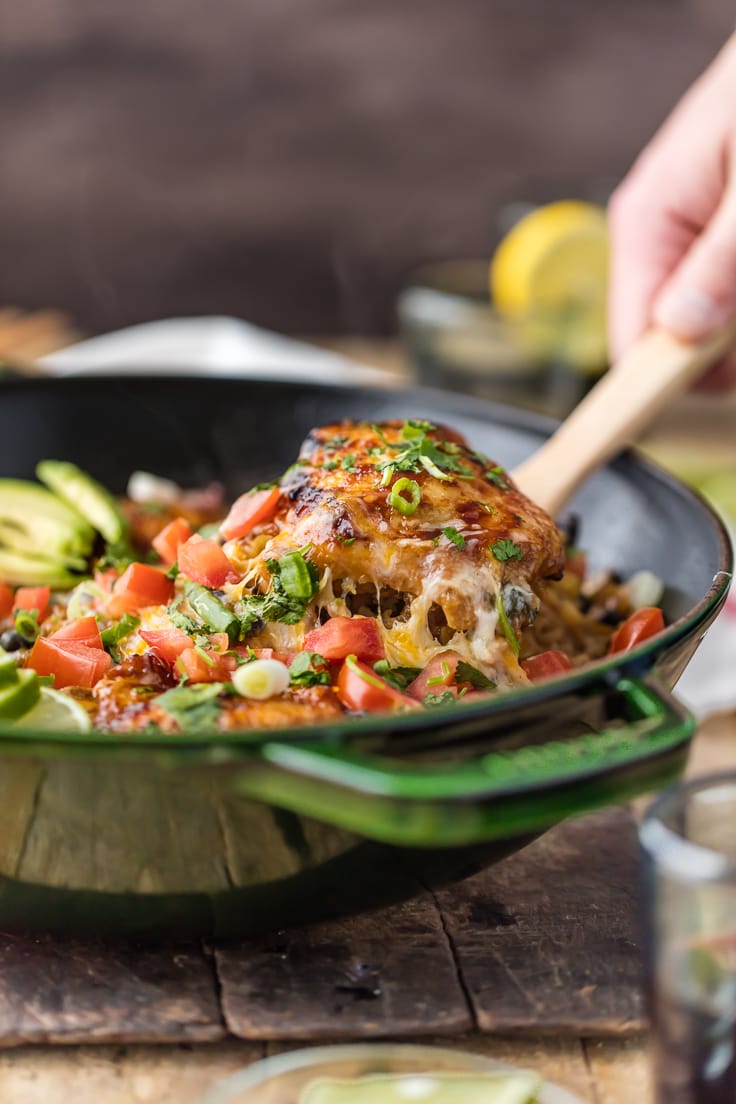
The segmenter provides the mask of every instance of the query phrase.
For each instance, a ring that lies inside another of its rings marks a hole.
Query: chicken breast
[[[470,448],[456,432],[430,423],[390,421],[379,425],[345,421],[311,431],[295,463],[283,477],[277,514],[266,526],[226,549],[232,561],[245,573],[247,585],[268,589],[270,576],[267,563],[291,551],[309,547],[308,558],[320,571],[320,587],[310,611],[300,626],[266,625],[258,643],[300,648],[305,631],[326,616],[365,614],[378,616],[387,657],[391,665],[424,666],[433,656],[449,647],[504,685],[527,680],[517,663],[517,635],[533,618],[539,603],[534,588],[539,580],[561,575],[564,561],[563,540],[552,519],[516,489],[507,473],[495,462]]]

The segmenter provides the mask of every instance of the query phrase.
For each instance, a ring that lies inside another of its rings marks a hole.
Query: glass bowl
[[[539,411],[561,419],[577,404],[607,366],[600,360],[600,349],[588,349],[585,337],[574,316],[505,318],[494,309],[489,297],[488,260],[458,259],[427,264],[411,273],[397,305],[401,333],[419,384],[459,392]]]
[[[311,1083],[324,1078],[352,1079],[375,1074],[479,1074],[519,1072],[510,1066],[478,1054],[445,1048],[388,1043],[354,1044],[310,1048],[287,1052],[258,1062],[218,1083],[202,1099],[201,1104],[299,1104],[300,1096]],[[549,1082],[544,1082],[537,1099],[540,1104],[583,1104],[580,1098]],[[421,1085],[413,1096],[414,1100],[421,1102]]]

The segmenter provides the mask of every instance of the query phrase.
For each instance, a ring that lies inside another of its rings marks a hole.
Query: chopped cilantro
[[[466,544],[465,538],[452,526],[442,528],[442,534],[453,544],[459,549],[463,549]]]
[[[348,453],[343,458],[341,464],[342,469],[351,473],[356,471],[356,453]]]
[[[333,459],[322,462],[321,468],[329,471],[337,469],[339,465],[338,461]]]
[[[512,539],[502,539],[495,542],[490,549],[493,555],[498,561],[503,562],[511,560],[520,560],[524,557],[521,549]]]
[[[475,667],[461,660],[457,665],[455,673],[455,679],[458,684],[468,683],[476,689],[483,690],[495,690],[497,685],[481,671]]]
[[[350,546],[355,543],[356,538],[354,536],[350,537],[343,537],[338,534],[335,539],[340,543],[341,543],[345,546]]]
[[[197,731],[206,732],[216,730],[220,708],[217,698],[224,688],[222,683],[213,682],[174,687],[158,697],[157,702],[179,725],[182,731]]]
[[[104,648],[110,651],[115,648],[117,644],[127,636],[140,625],[140,618],[129,613],[125,613],[120,619],[117,624],[111,626],[100,633]]]
[[[349,438],[343,435],[337,435],[324,442],[323,448],[327,450],[332,450],[340,448],[347,443]]]
[[[166,611],[168,617],[174,626],[189,635],[193,636],[200,632],[200,628],[193,619],[181,611],[180,607],[182,599],[181,598],[169,604]]]
[[[331,680],[326,660],[318,653],[304,651],[297,654],[289,668],[290,679],[291,685],[302,686],[331,685]]]
[[[404,446],[399,444],[391,445],[380,435],[387,448],[397,450],[397,454],[379,463],[378,468],[383,474],[382,485],[388,485],[396,472],[417,472],[424,470],[434,477],[443,481],[450,481],[453,474],[460,478],[472,478],[473,474],[469,467],[458,460],[452,447],[453,442],[435,441],[427,435],[427,428],[434,429],[430,422],[404,422],[402,430],[403,440],[409,442]],[[374,426],[375,432],[381,432]]]
[[[432,708],[456,703],[456,695],[450,690],[446,690],[439,694],[434,694],[430,693],[424,696],[423,701],[424,708]]]
[[[180,572],[179,573],[178,563],[175,562],[166,572],[166,577],[172,581],[176,579]]]
[[[485,471],[484,475],[487,480],[502,490],[507,490],[509,485],[506,474],[503,468],[499,466],[494,467]]]
[[[376,662],[373,666],[374,671],[386,682],[393,688],[403,692],[418,676],[421,672],[421,668],[407,667],[391,667],[385,658]]]
[[[97,566],[103,568],[111,567],[116,568],[126,568],[136,557],[130,545],[124,541],[112,543],[106,543],[104,553],[97,563]]]
[[[278,485],[278,482],[274,480],[259,483],[252,487],[248,493],[253,493],[266,490],[270,490]]]

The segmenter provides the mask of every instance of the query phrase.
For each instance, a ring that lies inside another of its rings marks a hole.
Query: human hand
[[[736,317],[736,35],[684,97],[638,159],[613,196],[609,208],[612,257],[609,308],[609,332],[612,358],[617,359],[650,324],[658,325],[688,341],[705,337]],[[736,382],[736,358],[715,368],[707,379],[713,386]]]

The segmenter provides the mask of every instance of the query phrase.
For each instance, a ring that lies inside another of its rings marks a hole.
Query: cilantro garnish
[[[450,690],[446,690],[439,694],[428,693],[423,699],[423,705],[427,708],[433,708],[455,703],[457,696]]]
[[[297,654],[289,668],[290,680],[292,686],[300,686],[331,685],[331,680],[326,660],[319,653],[304,651]]]
[[[322,462],[321,468],[324,470],[331,471],[337,469],[339,465],[337,460],[333,459]]]
[[[378,433],[386,447],[396,451],[396,455],[379,463],[377,468],[383,473],[381,482],[384,486],[388,485],[396,472],[416,472],[424,470],[434,477],[443,481],[450,481],[453,474],[460,478],[473,478],[473,473],[469,467],[458,460],[455,455],[456,449],[451,442],[434,440],[427,435],[427,430],[436,428],[430,423],[406,421],[402,428],[402,437],[406,445],[388,443],[375,425],[374,430]]]
[[[465,538],[452,526],[442,528],[441,533],[459,549],[463,549],[466,544]]]
[[[468,683],[476,689],[483,690],[495,690],[497,685],[481,671],[472,665],[462,660],[458,662],[455,672],[455,681],[459,684]]]
[[[157,702],[179,725],[182,731],[211,731],[217,728],[217,721],[220,711],[220,707],[216,699],[224,688],[222,683],[213,682],[174,687],[158,697]]]
[[[521,549],[512,539],[502,539],[497,541],[492,545],[490,550],[496,559],[501,562],[512,560],[520,560],[524,557]]]
[[[509,485],[506,473],[501,466],[496,466],[484,472],[485,478],[490,482],[502,490],[507,490]]]
[[[349,438],[347,436],[337,435],[324,442],[323,447],[326,450],[334,450],[339,448],[346,444]]]
[[[302,620],[308,603],[316,594],[319,587],[319,573],[317,567],[303,556],[302,551],[292,551],[277,559],[266,560],[266,564],[272,576],[271,590],[265,595],[247,595],[236,605],[236,611],[241,623],[241,632],[247,635],[259,621],[278,622],[290,625]]]
[[[407,667],[391,667],[385,658],[376,662],[373,666],[374,671],[386,682],[393,688],[403,692],[418,676],[421,672],[421,668]]]
[[[140,618],[129,613],[124,613],[117,624],[111,626],[100,633],[103,645],[111,654],[116,645],[140,625]]]
[[[348,453],[342,458],[341,465],[342,469],[350,473],[354,473],[356,470],[356,453]]]

